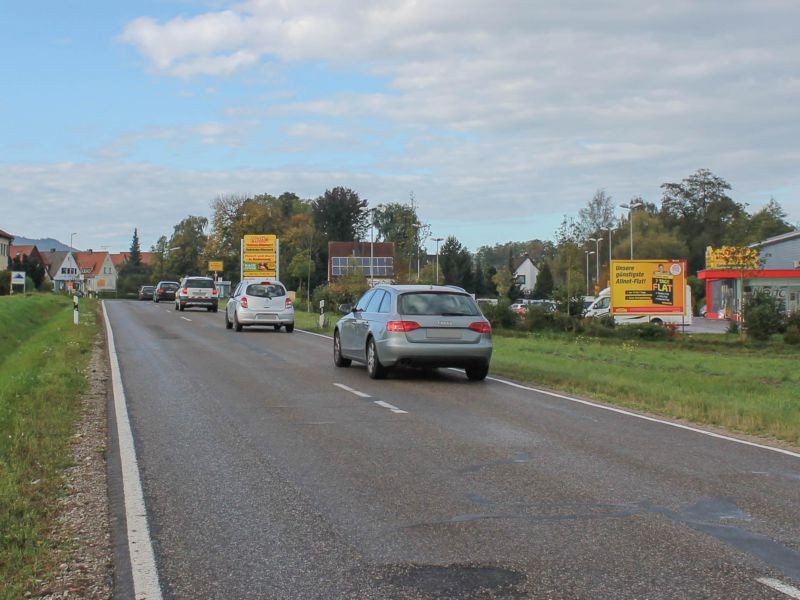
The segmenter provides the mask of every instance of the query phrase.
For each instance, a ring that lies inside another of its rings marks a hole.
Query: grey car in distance
[[[353,360],[365,363],[370,377],[376,379],[385,377],[389,369],[398,365],[429,367],[464,367],[469,380],[483,380],[487,376],[492,352],[491,326],[469,294],[457,288],[431,285],[379,285],[363,294],[354,307],[344,305],[340,310],[347,313],[336,324],[333,343],[334,363],[337,367],[348,367]]]

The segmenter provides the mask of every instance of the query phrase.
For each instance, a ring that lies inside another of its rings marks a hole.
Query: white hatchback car
[[[225,314],[225,322],[226,328],[241,331],[246,326],[271,326],[277,331],[283,326],[287,332],[291,333],[294,329],[295,317],[293,303],[282,283],[275,280],[249,278],[242,280],[228,301]]]

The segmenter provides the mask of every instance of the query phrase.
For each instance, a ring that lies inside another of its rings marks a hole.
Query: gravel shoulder
[[[53,572],[48,578],[39,582],[38,592],[28,596],[49,599],[104,599],[112,597],[113,581],[113,565],[110,535],[107,475],[107,401],[109,390],[109,370],[104,338],[100,334],[96,341],[86,374],[89,386],[81,401],[81,414],[72,439],[72,466],[64,472],[64,494],[58,501],[58,523],[51,535],[51,543],[57,548]]]

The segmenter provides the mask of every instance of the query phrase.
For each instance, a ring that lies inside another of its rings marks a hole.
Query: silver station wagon
[[[363,294],[354,307],[343,305],[340,310],[347,313],[336,323],[333,342],[334,364],[338,367],[348,367],[353,360],[365,363],[370,377],[376,379],[385,377],[389,369],[398,365],[429,367],[463,367],[469,380],[483,380],[487,376],[492,352],[491,326],[472,297],[460,288],[428,285],[379,285]]]

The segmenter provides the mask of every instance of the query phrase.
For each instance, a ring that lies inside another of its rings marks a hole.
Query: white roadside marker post
[[[73,297],[73,309],[74,307],[73,316],[73,321],[75,325],[79,325],[79,301],[78,296],[76,293]]]

